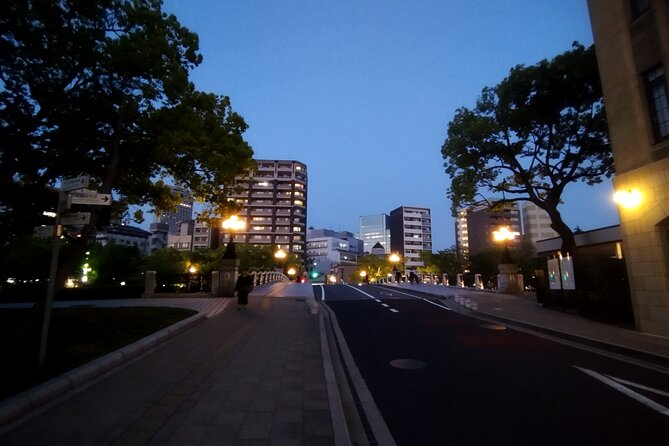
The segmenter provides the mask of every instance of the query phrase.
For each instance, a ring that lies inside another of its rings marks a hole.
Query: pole
[[[55,291],[57,276],[59,254],[61,245],[61,215],[66,206],[66,194],[61,190],[59,194],[57,211],[55,219],[55,237],[52,249],[49,280],[43,313],[43,319],[42,324],[40,344],[38,356],[38,366],[42,367],[45,362],[49,328],[52,304]]]

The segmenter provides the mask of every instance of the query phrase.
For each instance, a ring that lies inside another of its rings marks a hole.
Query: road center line
[[[431,301],[425,298],[418,296],[406,293],[401,291],[393,290],[393,292],[401,294],[421,300],[445,310],[449,311],[453,311],[453,310],[447,307]]]
[[[355,287],[348,284],[345,284],[346,286],[351,288],[355,290],[372,299],[373,300],[377,301],[377,298],[368,293],[365,292]],[[387,308],[389,308],[389,306],[385,304],[382,303],[383,306]],[[391,309],[391,311],[396,312],[394,313],[399,313],[399,311]]]

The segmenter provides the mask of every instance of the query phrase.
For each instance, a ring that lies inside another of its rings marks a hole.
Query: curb
[[[0,403],[0,426],[4,426],[32,410],[94,379],[116,367],[162,344],[206,319],[206,314],[198,313],[126,346],[67,372],[35,387],[27,390]]]

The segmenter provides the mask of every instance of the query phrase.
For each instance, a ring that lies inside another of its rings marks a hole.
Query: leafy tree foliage
[[[161,274],[184,274],[187,270],[187,260],[183,253],[174,248],[165,248],[155,251],[145,259],[145,269],[151,271],[155,271]]]
[[[428,251],[422,251],[420,254],[420,259],[424,264],[425,266],[419,268],[419,272],[426,274],[447,274],[454,277],[458,273],[463,272],[463,265],[455,248],[450,248],[452,249],[441,250],[436,253]]]
[[[393,266],[386,256],[378,256],[371,254],[366,254],[358,258],[358,267],[356,273],[349,278],[353,282],[359,282],[361,278],[358,272],[365,271],[369,280],[374,281],[387,277],[392,272]]]
[[[454,214],[457,208],[474,201],[474,197],[482,191],[497,197],[495,203],[529,201],[546,211],[551,219],[551,226],[562,238],[564,250],[575,255],[575,243],[572,231],[563,220],[558,208],[565,188],[574,181],[595,184],[612,175],[613,165],[594,47],[587,48],[575,43],[572,50],[532,66],[516,66],[504,80],[494,87],[484,88],[473,109],[459,108],[448,126],[448,135],[442,147],[445,170],[452,180],[448,193]]]
[[[92,270],[92,282],[96,285],[118,285],[123,281],[128,284],[133,283],[141,283],[140,277],[141,277],[143,257],[137,248],[133,246],[128,246],[111,243],[104,246],[100,245],[96,245],[92,248],[88,257],[88,261],[89,265]]]
[[[226,199],[236,177],[253,168],[252,149],[241,137],[247,127],[242,117],[232,111],[229,98],[196,90],[188,78],[189,72],[203,60],[198,51],[198,37],[180,24],[175,16],[163,13],[161,0],[57,0],[8,0],[0,6],[0,235],[0,246],[21,231],[31,231],[37,217],[44,209],[42,202],[25,203],[25,197],[40,196],[62,178],[86,174],[91,176],[91,189],[112,194],[122,210],[127,205],[151,204],[161,209],[171,209],[176,201],[162,179],[169,178],[192,189],[196,199],[213,203],[212,213],[227,214],[235,206]]]
[[[259,246],[255,247],[249,244],[238,244],[236,247],[237,253],[240,263],[240,271],[266,271],[273,270],[277,265],[277,261],[274,257],[274,249],[269,246]],[[295,262],[295,255],[291,253],[293,255],[288,255],[286,259],[286,265],[292,266],[296,268],[300,266],[300,262]]]

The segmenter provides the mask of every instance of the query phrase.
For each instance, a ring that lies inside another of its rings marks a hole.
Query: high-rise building
[[[308,187],[307,166],[303,163],[292,160],[256,160],[257,169],[250,178],[241,179],[237,182],[242,191],[230,196],[244,207],[239,214],[240,218],[246,220],[247,226],[246,232],[235,235],[235,243],[246,243],[258,246],[271,246],[302,255],[305,255],[307,226],[307,191]],[[221,243],[228,240],[228,234],[222,233]]]
[[[509,228],[509,231],[517,237],[521,235],[520,215],[516,204],[512,203],[491,209],[487,203],[476,203],[458,210],[456,221],[456,247],[461,257],[467,262],[472,256],[495,246],[493,232],[504,226]]]
[[[154,223],[164,223],[168,225],[168,233],[176,235],[180,233],[182,222],[190,222],[193,218],[193,200],[189,191],[183,187],[175,186],[171,186],[172,192],[178,194],[180,198],[180,201],[177,205],[175,211],[157,211],[154,218]]]
[[[613,187],[625,200],[621,200],[620,213],[624,256],[626,263],[636,326],[638,330],[669,337],[669,87],[666,74],[669,69],[669,2],[665,0],[588,0],[589,9],[616,170]]]
[[[551,221],[549,215],[542,209],[533,203],[527,201],[522,203],[521,207],[522,225],[522,233],[525,240],[534,243],[541,240],[557,237],[558,235],[551,227]]]
[[[391,211],[390,216],[391,242],[391,251],[403,256],[405,272],[415,272],[418,267],[423,266],[423,262],[420,259],[420,251],[427,251],[432,252],[432,241],[431,216],[429,208],[402,206]]]
[[[376,215],[359,216],[359,231],[357,235],[359,239],[363,241],[364,245],[363,249],[365,253],[371,253],[373,247],[378,243],[382,245],[386,254],[390,253],[391,246],[390,223],[390,217],[386,214],[374,214]]]

